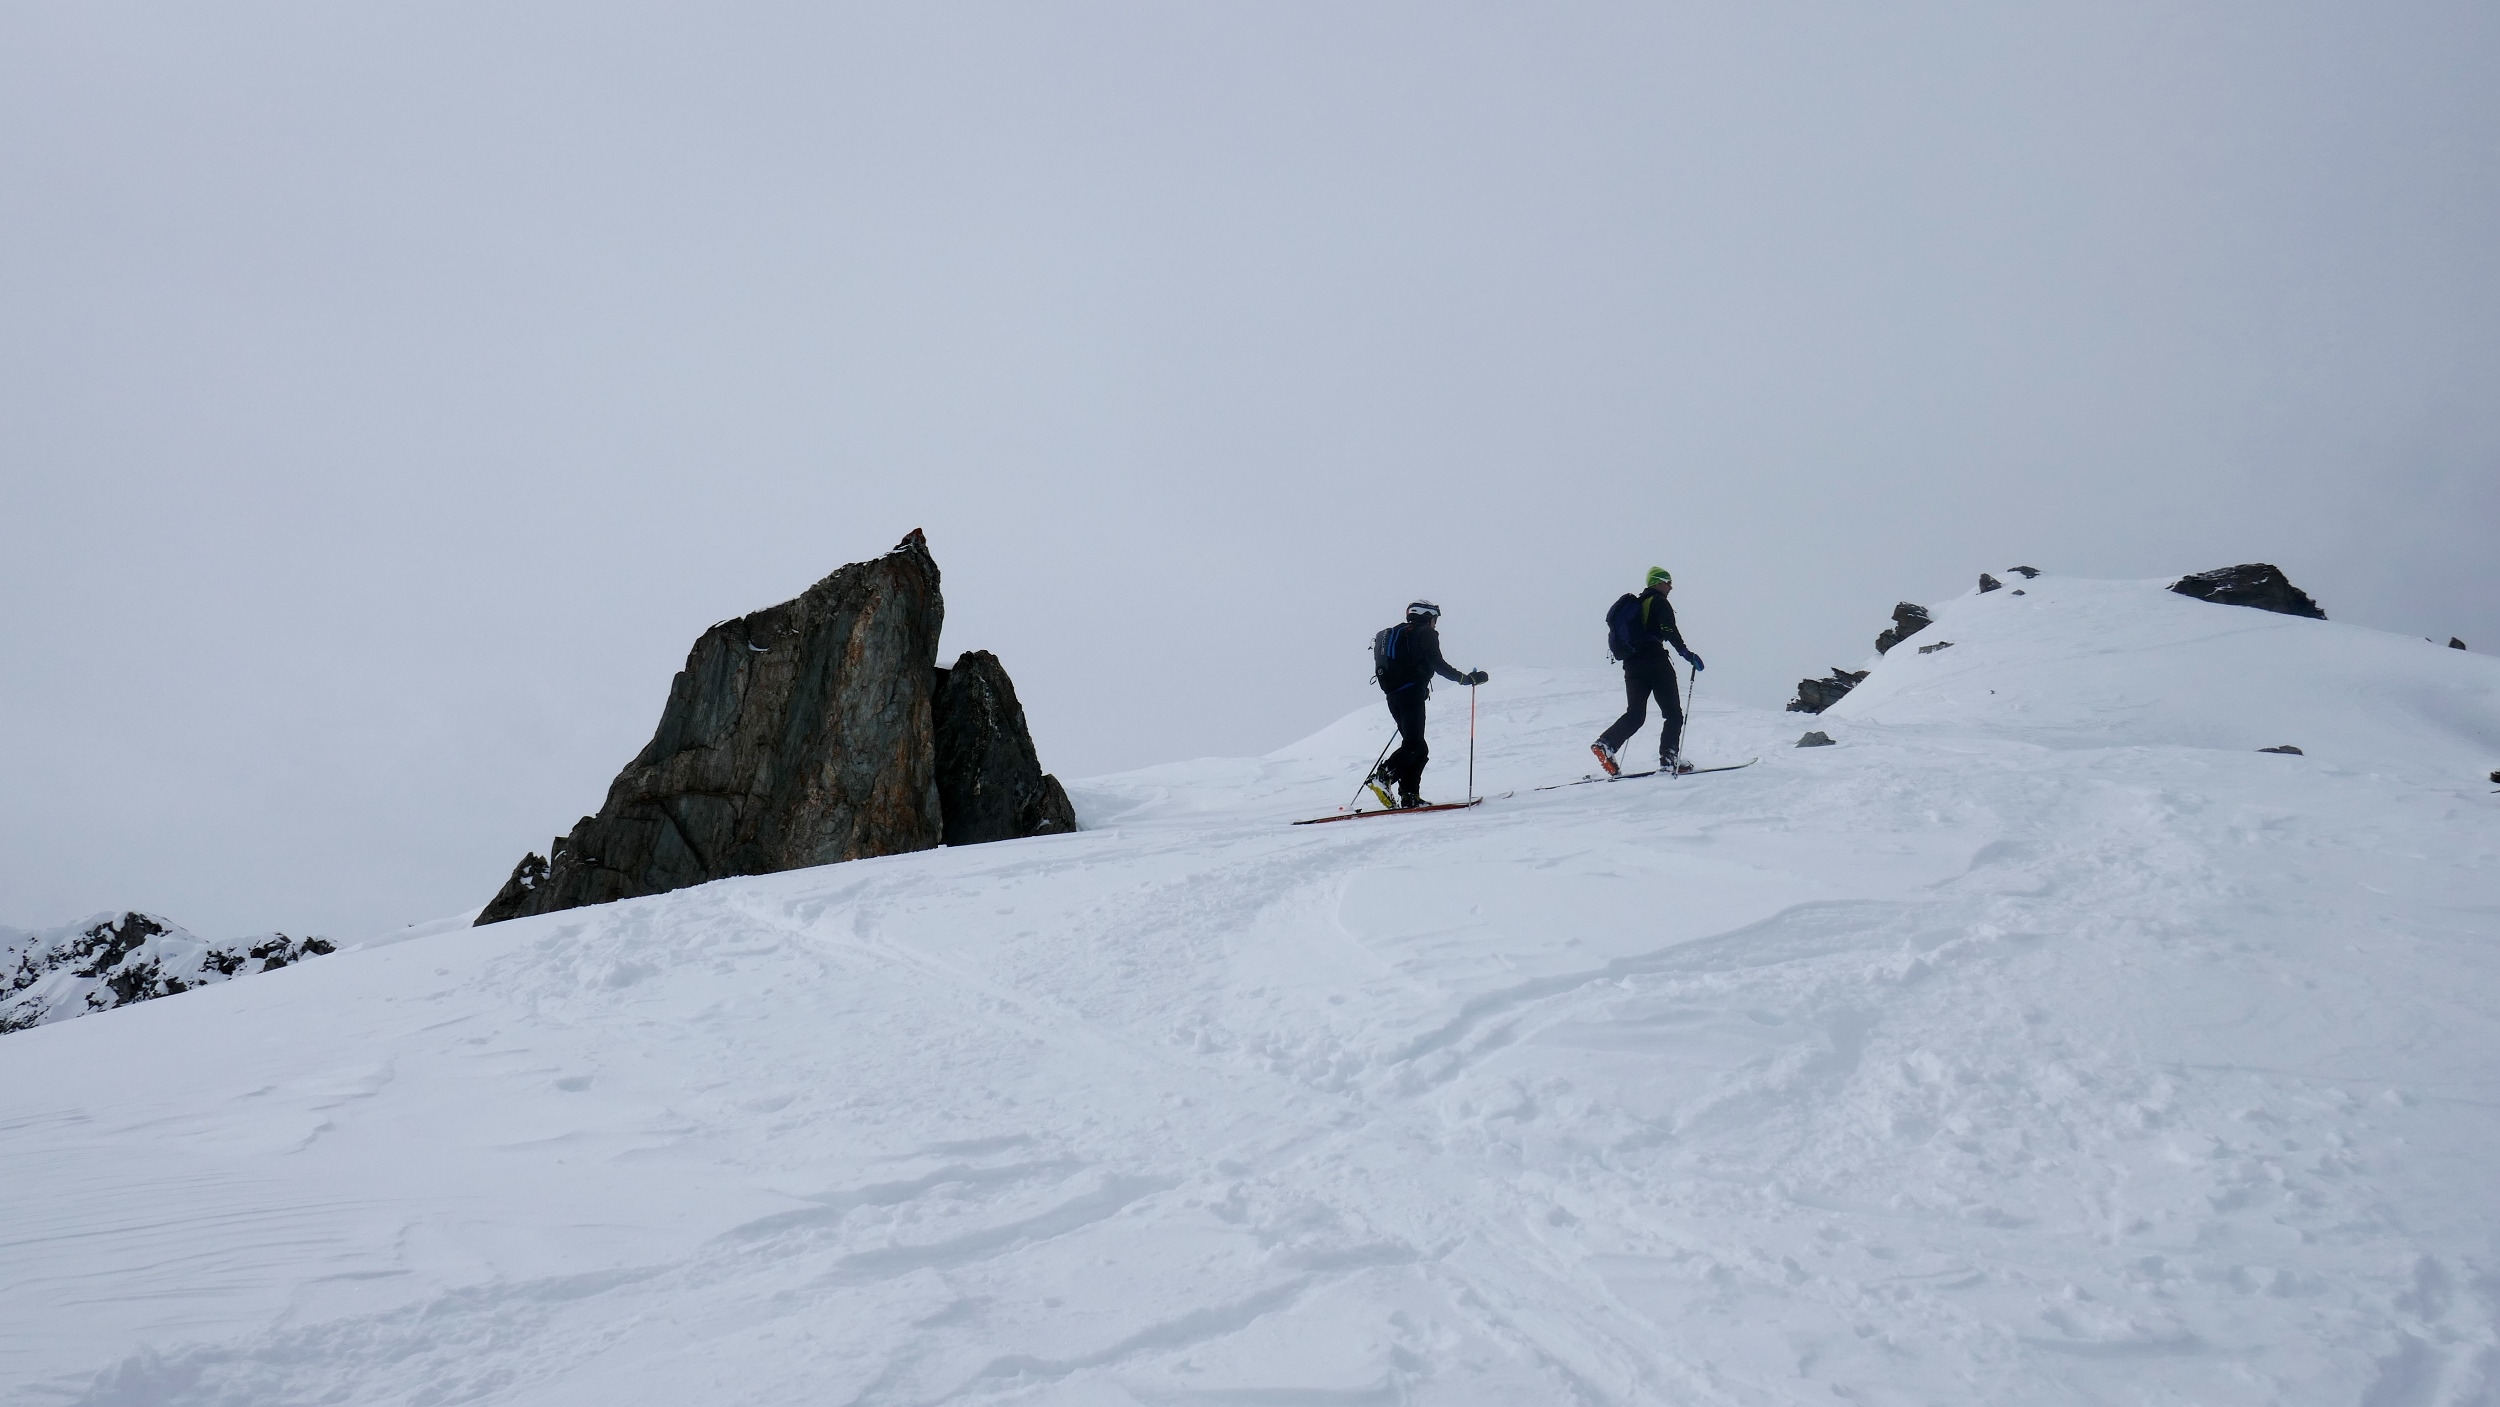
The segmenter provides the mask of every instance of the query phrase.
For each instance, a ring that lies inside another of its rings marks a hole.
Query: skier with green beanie
[[[1651,567],[1642,592],[1624,594],[1607,613],[1610,653],[1623,664],[1628,708],[1590,748],[1609,777],[1622,774],[1615,758],[1620,749],[1645,722],[1648,699],[1656,698],[1661,716],[1660,767],[1669,772],[1691,771],[1691,764],[1681,761],[1680,744],[1684,720],[1678,697],[1678,681],[1667,649],[1671,646],[1699,674],[1704,662],[1688,648],[1680,633],[1669,597],[1674,582],[1667,568]]]

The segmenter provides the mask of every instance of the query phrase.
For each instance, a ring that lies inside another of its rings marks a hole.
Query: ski
[[[1487,798],[1481,797],[1458,803],[1440,803],[1414,807],[1392,808],[1380,810],[1359,810],[1333,815],[1294,821],[1295,826],[1391,815],[1407,815],[1465,809],[1481,805]]]
[[[1665,774],[1665,769],[1652,769],[1648,771],[1621,774],[1618,778],[1591,773],[1577,780],[1534,788],[1540,791],[1599,782],[1607,782],[1638,779]],[[1695,776],[1742,769],[1760,761],[1758,757],[1742,763],[1695,769],[1691,771],[1673,774],[1681,776]]]

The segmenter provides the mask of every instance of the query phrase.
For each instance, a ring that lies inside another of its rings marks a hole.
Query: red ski
[[[1483,804],[1485,798],[1480,797],[1458,803],[1442,803],[1411,807],[1354,811],[1328,816],[1295,821],[1294,825],[1318,824],[1353,819],[1393,815],[1407,815],[1464,809]]]

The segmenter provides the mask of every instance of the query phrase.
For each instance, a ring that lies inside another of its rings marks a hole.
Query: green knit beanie
[[[1672,586],[1672,575],[1666,568],[1654,566],[1647,572],[1646,585],[1652,587],[1663,585]]]

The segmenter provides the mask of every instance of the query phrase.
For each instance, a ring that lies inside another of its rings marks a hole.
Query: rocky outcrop
[[[1849,671],[1834,666],[1827,678],[1800,680],[1796,697],[1786,707],[1791,712],[1820,713],[1838,702],[1867,677],[1867,671]],[[1892,613],[1892,625],[1877,635],[1875,643],[1878,654],[1886,654],[1902,641],[1928,628],[1934,622],[1929,608],[1910,602],[1897,602]],[[1979,576],[1980,595],[2002,589],[2003,583],[1985,572]],[[1930,654],[1951,647],[1952,642],[1936,642],[1921,648],[1920,654]],[[2029,579],[2040,575],[2037,569],[2024,566],[2008,569]]]
[[[1928,627],[1933,622],[1927,607],[1900,601],[1892,612],[1893,626],[1879,634],[1875,641],[1878,654],[1886,653],[1901,641]]]
[[[601,809],[554,842],[547,857],[526,856],[477,921],[483,923],[672,890],[711,880],[929,848],[941,840],[929,700],[943,611],[937,567],[917,529],[886,556],[836,570],[793,600],[712,627],[698,639],[672,685],[655,736],[616,778]]]
[[[674,680],[654,739],[616,778],[601,809],[554,842],[547,856],[526,855],[477,920],[479,924],[674,890],[711,880],[1076,828],[1065,792],[1041,771],[1011,685],[994,655],[968,653],[952,673],[935,665],[943,612],[938,569],[917,529],[884,557],[840,568],[793,600],[708,629]],[[950,791],[964,813],[960,825],[947,812]],[[957,702],[940,712],[940,689]]]
[[[983,650],[963,654],[952,668],[935,671],[934,708],[937,783],[945,844],[953,846],[1076,830],[1074,810],[1061,784],[1042,770],[1010,677],[996,656]]]
[[[2295,587],[2277,567],[2263,563],[2252,563],[2187,575],[2168,587],[2173,592],[2211,603],[2240,606],[2320,620],[2328,617],[2308,594]]]
[[[1805,732],[1794,746],[1802,748],[1834,746],[1835,742],[1828,734],[1818,730]]]
[[[2452,649],[2465,650],[2469,648],[2459,637],[2452,636],[2447,647]]]
[[[132,911],[117,915],[100,913],[81,923],[48,930],[0,930],[0,1032],[15,1031],[186,991],[246,974],[276,970],[310,957],[335,952],[334,945],[320,937],[293,938],[277,933],[216,943],[204,941],[159,916]]]
[[[1787,704],[1787,711],[1813,714],[1822,712],[1838,702],[1867,677],[1868,671],[1849,671],[1834,666],[1827,679],[1804,679],[1799,682],[1797,698]]]

